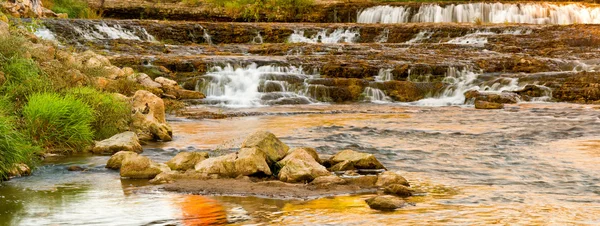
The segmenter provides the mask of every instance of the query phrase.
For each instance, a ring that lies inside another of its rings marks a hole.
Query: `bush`
[[[131,119],[131,111],[128,103],[109,93],[105,93],[88,87],[83,87],[79,88],[75,88],[67,91],[68,95],[71,95],[90,106],[94,111],[95,119],[91,124],[96,140],[102,140],[110,137],[118,133],[126,131]]]
[[[68,14],[69,18],[77,18],[94,19],[98,19],[102,16],[97,12],[91,9],[88,4],[86,0],[43,0],[43,5],[48,8],[57,13],[64,13]]]
[[[17,106],[21,106],[25,101],[26,97],[31,94],[45,91],[49,83],[45,77],[41,75],[41,72],[36,63],[30,59],[18,58],[10,58],[7,63],[0,68],[5,73],[6,81],[0,88],[0,92],[15,102]]]
[[[14,126],[15,122],[12,118],[0,115],[0,181],[8,179],[8,172],[12,170],[17,163],[30,163],[32,155],[40,149],[33,146],[28,142],[26,140],[23,135],[16,130]]]
[[[29,96],[29,102],[24,107],[22,112],[25,124],[25,131],[35,143],[45,148],[55,150],[66,149],[78,151],[82,150],[93,142],[93,134],[91,124],[94,120],[94,113],[93,109],[83,102],[77,99],[71,95],[61,96],[55,93],[40,93]]]

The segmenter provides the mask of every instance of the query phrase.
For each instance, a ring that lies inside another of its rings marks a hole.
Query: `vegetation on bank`
[[[98,12],[90,8],[86,0],[42,0],[43,6],[57,13],[64,13],[68,14],[69,18],[78,18],[93,19],[97,19],[101,18],[101,12]]]
[[[71,53],[60,50],[54,44],[37,39],[25,30],[19,29],[20,25],[12,25],[10,29],[10,35],[0,36],[0,181],[8,178],[9,172],[18,163],[32,164],[37,155],[47,152],[75,152],[85,150],[93,144],[93,140],[101,140],[126,130],[131,118],[129,102],[115,94],[102,91],[96,82],[97,77],[107,77],[110,72],[103,69],[104,66],[85,65]]]
[[[300,19],[300,16],[311,11],[311,7],[315,4],[314,0],[203,0],[183,0],[184,3],[194,5],[201,3],[207,3],[222,10],[233,18],[242,19],[246,21],[274,21],[286,19]]]

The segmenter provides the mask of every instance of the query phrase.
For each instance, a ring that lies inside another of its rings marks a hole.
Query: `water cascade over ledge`
[[[357,23],[425,23],[423,22],[444,23],[454,22],[463,23],[471,23],[476,21],[480,21],[486,23],[516,23],[539,24],[600,24],[600,7],[590,7],[580,4],[571,4],[561,5],[545,3],[525,3],[521,4],[503,3],[471,3],[467,4],[454,4],[443,6],[435,4],[428,4],[415,8],[400,6],[396,7],[392,6],[377,6],[365,9],[359,13]]]

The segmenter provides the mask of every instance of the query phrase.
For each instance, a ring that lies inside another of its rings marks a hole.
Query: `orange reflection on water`
[[[224,207],[220,205],[218,201],[203,196],[195,195],[190,195],[185,197],[176,204],[181,208],[183,220],[182,223],[189,226],[204,225],[222,225],[227,224],[227,217]]]

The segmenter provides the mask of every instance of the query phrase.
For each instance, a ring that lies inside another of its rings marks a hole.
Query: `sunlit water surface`
[[[180,151],[189,150],[209,151],[212,156],[235,151],[245,136],[259,129],[270,130],[291,146],[315,146],[323,158],[345,148],[374,154],[388,169],[400,172],[418,189],[425,194],[407,199],[411,205],[394,212],[380,212],[369,209],[363,200],[371,195],[343,196],[313,200],[276,200],[253,197],[208,197],[164,192],[142,181],[120,179],[117,171],[103,169],[108,157],[100,156],[77,156],[47,161],[30,177],[15,179],[0,185],[0,222],[9,225],[174,225],[222,224],[228,220],[244,220],[236,224],[257,223],[290,225],[303,224],[360,225],[421,224],[556,224],[598,225],[600,219],[600,108],[590,105],[558,104],[514,104],[503,110],[485,111],[464,107],[419,107],[392,105],[316,105],[254,108],[250,109],[222,109],[210,107],[198,107],[197,111],[211,111],[224,113],[241,112],[257,115],[216,120],[190,120],[178,118],[170,119],[176,136],[173,142],[147,144],[143,154],[163,163]],[[84,166],[89,170],[82,172],[70,172],[65,169],[72,165]]]

